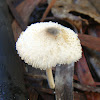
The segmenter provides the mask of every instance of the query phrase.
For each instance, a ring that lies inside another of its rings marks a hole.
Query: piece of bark
[[[56,96],[56,100],[73,100],[73,82],[74,68],[74,64],[66,65],[68,64],[59,66],[56,67],[55,80],[55,88]]]
[[[23,1],[20,5],[18,5],[16,9],[19,14],[23,20],[24,22],[24,23],[28,24],[28,20],[30,15],[36,6],[37,5],[39,4],[41,0],[27,0]],[[14,20],[12,24],[13,34],[14,32],[14,38],[16,42],[17,40],[17,39],[22,31],[22,30],[16,20]]]

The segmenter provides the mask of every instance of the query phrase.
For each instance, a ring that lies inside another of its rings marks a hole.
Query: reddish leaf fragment
[[[89,35],[79,34],[78,35],[78,36],[80,40],[82,45],[95,50],[100,51],[100,38],[94,37]]]
[[[100,25],[97,25],[96,28],[96,33],[99,38],[100,36]]]
[[[95,83],[92,77],[91,73],[89,69],[85,58],[84,54],[83,52],[82,57],[76,64],[76,70],[78,75],[79,81],[80,79],[81,84],[89,85],[93,85],[91,86],[95,85]]]
[[[86,93],[87,99],[88,100],[100,100],[100,93]]]
[[[86,100],[85,94],[77,92],[74,92],[74,100]]]

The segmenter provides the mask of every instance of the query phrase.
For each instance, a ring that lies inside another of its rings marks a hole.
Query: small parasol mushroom
[[[81,57],[82,52],[81,48],[80,41],[78,38],[77,34],[72,30],[61,25],[57,23],[53,22],[49,21],[51,22],[43,22],[32,24],[23,32],[22,33],[18,39],[16,43],[16,49],[18,52],[18,53],[22,60],[23,60],[30,65],[31,65],[36,68],[40,68],[42,70],[46,70],[46,74],[47,74],[48,81],[50,88],[54,89],[55,87],[55,86],[52,73],[52,67],[54,67],[58,64],[69,64],[75,62],[77,62]]]

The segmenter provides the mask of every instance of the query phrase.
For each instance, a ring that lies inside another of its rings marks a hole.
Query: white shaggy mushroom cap
[[[57,23],[53,22],[42,22],[38,23],[32,24],[23,32],[22,33],[18,39],[16,43],[16,50],[19,52],[17,52],[21,58],[23,60],[30,65],[31,65],[36,68],[44,69],[45,70],[47,68],[54,67],[58,64],[69,64],[77,61],[81,58],[82,52],[81,46],[80,43],[80,39],[79,41],[78,36],[74,31],[69,28],[63,26]]]

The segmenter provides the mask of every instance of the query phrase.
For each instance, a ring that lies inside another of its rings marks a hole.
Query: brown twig
[[[35,79],[41,79],[46,80],[48,78],[44,75],[34,75],[27,73],[25,73],[25,77],[27,77]]]
[[[96,92],[100,93],[100,87],[95,87],[87,85],[82,85],[74,82],[74,84],[73,84],[75,88],[76,88],[82,91],[92,92]]]
[[[36,87],[31,87],[34,89],[38,91],[50,94],[55,94],[55,91],[51,89],[49,89],[38,87],[40,88]]]
[[[51,8],[52,8],[56,1],[57,0],[52,0],[48,6],[41,19],[41,22],[43,22]]]

